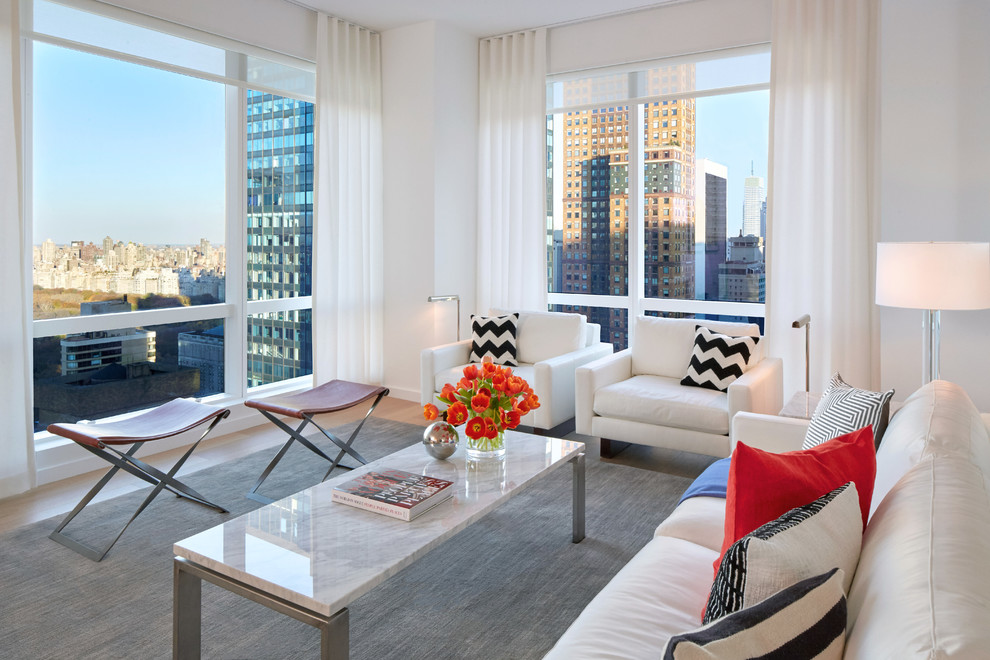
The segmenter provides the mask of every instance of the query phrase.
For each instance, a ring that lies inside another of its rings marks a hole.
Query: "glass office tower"
[[[252,301],[312,295],[313,179],[313,104],[272,94],[248,90],[247,100],[247,301]],[[248,323],[247,380],[250,387],[311,374],[313,368],[311,318],[310,309],[249,315]]]

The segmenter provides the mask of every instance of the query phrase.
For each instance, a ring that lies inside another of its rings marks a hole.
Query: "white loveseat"
[[[610,458],[617,449],[616,443],[631,443],[687,451],[719,457],[729,456],[731,452],[729,435],[732,418],[740,411],[776,414],[782,406],[782,364],[780,358],[765,358],[762,340],[751,359],[753,365],[724,392],[679,384],[687,370],[694,344],[696,325],[703,325],[718,333],[736,336],[759,336],[759,326],[752,324],[640,316],[634,319],[633,339],[630,348],[576,370],[576,429],[578,433],[601,438],[601,456]]]
[[[936,658],[982,659],[990,657],[990,416],[979,414],[961,387],[937,380],[914,393],[891,420],[877,453],[877,472],[869,522],[864,534],[861,555],[848,596],[847,638],[844,657],[865,660]],[[608,658],[658,658],[670,636],[697,628],[712,582],[712,566],[722,542],[725,502],[722,498],[700,497],[685,500],[657,529],[654,538],[621,570],[591,602],[546,657],[555,659]],[[734,420],[734,440],[773,451],[799,449],[808,421],[741,413]]]
[[[548,312],[518,312],[517,349],[518,366],[512,367],[514,373],[527,381],[539,398],[541,406],[522,417],[521,424],[531,426],[538,431],[549,431],[573,419],[575,414],[574,371],[578,367],[613,353],[612,344],[600,342],[600,325],[587,322],[586,317],[579,314]],[[463,368],[470,362],[471,339],[458,342],[425,349],[421,353],[421,403],[437,403],[436,397],[445,383],[456,384],[462,377]],[[503,310],[491,310],[491,316],[509,313]]]

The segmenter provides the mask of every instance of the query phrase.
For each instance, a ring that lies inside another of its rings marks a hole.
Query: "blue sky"
[[[769,91],[758,91],[739,94],[698,98],[696,102],[696,157],[712,160],[728,167],[727,196],[727,236],[737,235],[742,226],[743,186],[745,177],[750,176],[751,161],[756,175],[767,179]]]
[[[195,244],[203,237],[217,244],[224,243],[225,172],[224,167],[224,87],[219,84],[35,42],[33,97],[33,168],[34,244],[49,238],[60,244],[75,240],[101,242],[104,236],[147,244]]]

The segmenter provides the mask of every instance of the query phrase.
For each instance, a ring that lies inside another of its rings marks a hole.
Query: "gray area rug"
[[[579,544],[571,544],[571,469],[558,470],[364,596],[350,606],[351,657],[357,659],[542,658],[588,602],[651,537],[656,526],[669,514],[690,478],[604,462],[589,452],[587,467],[587,538]],[[260,506],[243,496],[276,450],[271,449],[185,476],[184,482],[232,511],[225,516],[164,492],[145,510],[101,563],[94,563],[46,538],[62,516],[0,534],[0,658],[171,658],[172,543]],[[205,582],[203,588],[203,658],[318,658],[318,631]],[[296,444],[261,489],[267,496],[282,497],[314,484],[323,476],[325,463]],[[86,540],[81,531],[90,524],[93,542],[108,538],[129,516],[148,491],[142,490],[88,507],[67,530]],[[420,440],[421,427],[371,417],[359,437],[359,451],[372,461]]]

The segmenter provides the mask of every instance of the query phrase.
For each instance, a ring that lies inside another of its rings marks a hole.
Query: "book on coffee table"
[[[453,495],[452,481],[431,477],[394,469],[385,469],[380,471],[369,472],[334,487],[332,494],[332,501],[407,521],[411,520],[449,498]]]

